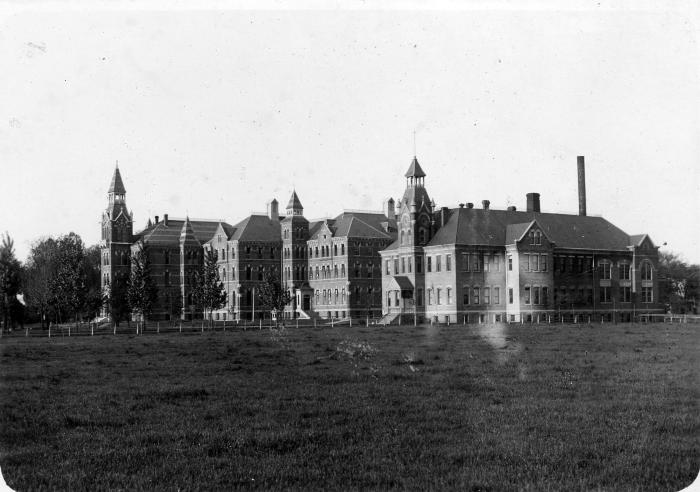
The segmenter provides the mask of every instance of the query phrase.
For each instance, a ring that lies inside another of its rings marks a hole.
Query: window
[[[479,258],[480,254],[478,253],[474,253],[470,256],[472,256],[472,270],[476,272],[480,271]]]
[[[548,287],[544,286],[546,287],[542,287],[542,299],[541,297],[542,304],[547,305],[548,303]]]
[[[560,265],[560,269],[561,273],[565,273],[566,271],[566,258],[562,257],[560,257],[559,260]]]
[[[599,291],[600,293],[600,302],[603,303],[607,303],[611,302],[610,291],[610,287],[608,286],[601,286]]]
[[[465,305],[469,305],[470,301],[469,296],[469,286],[464,286],[463,289],[463,304]]]
[[[508,271],[512,271],[513,269],[513,261],[511,256],[509,256],[508,259]]]
[[[386,274],[389,275],[391,274],[390,269],[390,264],[391,264],[390,260],[386,260],[385,263],[386,270]]]
[[[426,271],[428,272],[432,272],[432,257],[428,256],[427,259],[427,267]]]
[[[401,273],[405,273],[406,270],[405,257],[401,257]]]
[[[338,278],[338,265],[334,265],[334,278]]]
[[[652,287],[648,286],[643,286],[642,289],[642,302],[645,303],[652,303],[653,301],[653,294]]]
[[[620,280],[630,280],[630,264],[628,263],[621,263],[619,266],[619,274]]]
[[[494,267],[496,272],[500,272],[500,266],[501,262],[500,259],[500,255],[494,255],[493,259],[494,263]]]
[[[452,289],[448,287],[447,289],[446,287],[446,302],[448,305],[452,304]]]
[[[334,247],[334,255],[337,256],[338,254],[338,248],[337,244],[334,244],[333,249]]]
[[[513,304],[514,293],[513,292],[513,288],[509,288],[508,290],[509,300],[509,304]]]
[[[447,254],[446,257],[446,271],[451,271],[452,256],[451,254]],[[449,302],[448,303],[449,305]]]
[[[373,278],[373,267],[372,263],[368,263],[367,266],[367,278]]]
[[[500,287],[494,287],[493,298],[494,305],[495,304],[500,304]]]
[[[631,302],[631,287],[627,286],[623,286],[620,290],[620,297],[621,302]]]
[[[530,243],[531,245],[535,245],[536,244],[535,239],[535,233],[534,231],[530,231],[529,233]]]
[[[345,278],[344,277],[346,276],[345,268],[345,264],[341,264],[341,277]]]
[[[246,280],[251,280],[252,278],[252,272],[251,267],[250,265],[246,265],[245,269],[246,271]]]
[[[490,255],[488,254],[484,254],[483,257],[483,270],[484,272],[488,272],[489,271],[490,263]]]
[[[533,286],[533,304],[538,305],[540,304],[540,288],[539,286],[535,286],[534,288]]]
[[[342,303],[344,304],[346,301],[346,293],[345,288],[342,288]]]
[[[341,244],[341,255],[345,255],[345,245],[343,244]]]
[[[484,287],[483,292],[483,300],[486,305],[490,304],[490,287]]]
[[[422,257],[416,257],[416,273],[422,273]]]
[[[428,305],[432,305],[433,303],[433,294],[432,289],[429,288],[427,291],[428,297]]]
[[[611,278],[611,264],[607,261],[601,261],[599,264],[600,274],[600,278],[606,280],[612,279]]]
[[[530,269],[532,271],[539,271],[539,255],[535,254],[531,254],[533,255],[530,255],[530,264],[531,262]]]
[[[408,263],[407,265],[408,269],[408,273],[411,273],[412,271],[412,257],[408,257]]]
[[[394,258],[394,275],[399,274],[399,261],[398,257],[396,258]]]
[[[441,255],[436,255],[435,262],[436,272],[440,272],[441,270],[441,266],[442,262],[441,259]]]
[[[389,291],[387,291],[387,295],[386,302],[387,307],[390,307],[391,305],[391,292]]]
[[[423,304],[423,289],[420,288],[416,290],[416,305],[418,306],[422,306]]]
[[[467,253],[461,253],[462,271],[469,271],[469,254]]]
[[[546,254],[542,254],[541,256],[540,254],[540,268],[542,272],[547,272],[547,256]]]
[[[441,297],[441,288],[437,288],[436,290],[436,294],[437,304],[440,305],[442,300]]]
[[[396,290],[398,291],[394,291],[394,304],[397,308],[399,306],[400,292],[400,291]]]
[[[480,288],[478,287],[474,287],[473,289],[472,296],[472,300],[473,304],[477,305],[479,304]]]
[[[315,275],[316,279],[319,279],[320,278],[319,273],[319,268],[317,265],[315,268]]]
[[[652,268],[650,263],[648,262],[643,262],[641,268],[641,280],[649,281],[652,280]],[[649,301],[642,301],[645,302],[651,302],[651,300]]]
[[[527,305],[531,304],[531,290],[530,286],[525,286],[524,290],[525,296],[525,304]]]

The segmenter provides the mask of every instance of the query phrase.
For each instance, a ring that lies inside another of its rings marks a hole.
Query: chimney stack
[[[468,202],[466,205],[466,206],[468,209],[472,209],[474,206],[474,204],[472,202]]]
[[[507,211],[515,211],[518,209],[514,206],[509,206],[508,208],[507,206]]]
[[[440,216],[440,226],[443,227],[447,221],[448,215],[448,207],[441,207]]]
[[[168,214],[164,214],[163,217],[163,222],[165,226],[168,226]]]
[[[273,198],[273,200],[267,204],[268,212],[268,217],[269,217],[271,221],[276,222],[274,223],[279,222],[279,217],[278,202],[277,200]]]
[[[529,212],[540,212],[540,193],[527,193],[526,196],[527,200],[527,204],[526,211]]]
[[[465,204],[463,203],[459,203],[459,208],[464,208]]]
[[[490,201],[488,200],[482,200],[482,205],[484,210],[488,210],[490,205]]]
[[[586,216],[586,201],[585,178],[585,167],[584,156],[577,156],[578,180],[578,191],[579,213],[580,216]]]
[[[155,218],[155,224],[158,224],[159,222],[159,216],[156,215]]]
[[[394,198],[390,198],[385,202],[384,207],[384,214],[387,218],[391,220],[395,219],[395,203],[393,199]]]

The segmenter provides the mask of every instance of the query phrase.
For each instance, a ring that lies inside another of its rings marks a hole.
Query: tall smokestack
[[[580,216],[586,216],[586,201],[585,178],[585,167],[584,156],[577,156],[578,180],[578,191],[579,213]]]

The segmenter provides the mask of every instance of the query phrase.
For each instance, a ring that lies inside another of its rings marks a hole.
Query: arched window
[[[405,244],[405,235],[403,229],[400,234],[400,244]]]
[[[334,278],[338,278],[338,266],[336,265],[334,265]]]
[[[641,265],[641,280],[645,280],[648,281],[652,280],[652,266],[650,262],[646,261],[644,261]]]

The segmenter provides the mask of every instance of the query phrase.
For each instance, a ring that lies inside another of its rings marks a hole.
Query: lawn
[[[597,324],[593,325],[502,325],[302,328],[216,332],[43,338],[15,336],[0,338],[0,467],[7,483],[16,490],[43,489],[84,490],[107,489],[230,489],[234,488],[344,490],[374,489],[453,490],[679,490],[693,482],[700,468],[700,325]]]

